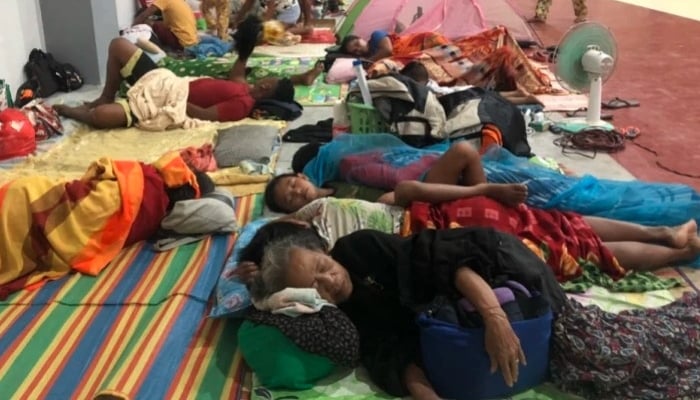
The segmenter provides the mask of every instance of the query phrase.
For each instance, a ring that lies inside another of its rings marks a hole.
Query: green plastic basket
[[[387,124],[383,121],[379,112],[372,106],[365,105],[364,103],[357,103],[349,102],[348,107],[350,118],[350,127],[352,133],[383,133],[388,132]]]

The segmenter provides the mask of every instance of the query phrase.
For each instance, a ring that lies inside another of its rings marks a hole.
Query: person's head
[[[287,173],[276,176],[267,184],[264,195],[264,201],[268,208],[273,212],[288,213],[294,212],[313,201],[321,197],[318,188],[310,182],[305,175],[298,173]]]
[[[347,35],[342,41],[340,45],[340,52],[345,54],[362,57],[369,53],[369,47],[367,42],[359,37],[354,35]]]
[[[177,201],[197,199],[197,191],[191,184],[185,184],[177,187],[166,187],[166,194],[168,195],[169,201],[168,210],[171,210]],[[215,185],[212,179],[205,172],[193,171],[198,187],[200,197],[208,194],[214,191]]]
[[[251,262],[259,266],[261,265],[266,247],[271,243],[277,241],[293,236],[297,237],[304,241],[312,244],[314,248],[324,248],[323,241],[313,228],[307,223],[303,221],[291,220],[279,220],[270,222],[259,228],[251,240],[241,251],[239,258],[239,262]]]
[[[295,91],[294,86],[290,79],[286,78],[268,77],[259,80],[254,84],[250,92],[251,96],[256,100],[269,99],[290,103],[294,101]]]
[[[415,81],[421,84],[427,84],[429,80],[429,74],[427,68],[420,62],[416,61],[412,61],[404,66],[404,68],[400,72],[400,74],[411,78]]]
[[[347,270],[328,255],[320,248],[298,236],[291,236],[284,239],[273,242],[266,247],[260,272],[251,285],[251,294],[253,298],[259,300],[286,288],[315,288],[322,298],[334,304],[339,304],[348,299],[352,292],[353,285]]]

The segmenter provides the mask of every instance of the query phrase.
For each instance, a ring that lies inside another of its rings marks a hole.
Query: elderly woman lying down
[[[197,198],[214,190],[214,185],[208,175],[191,171],[178,153],[169,153],[150,166],[137,161],[121,161],[104,158],[92,164],[84,176],[78,180],[62,182],[39,176],[19,178],[0,186],[0,296],[59,277],[73,271],[96,276],[125,247],[154,235],[159,228],[161,221],[177,201]]]
[[[329,254],[324,251],[319,241],[308,240],[306,235],[295,235],[272,243],[266,249],[261,271],[251,284],[254,299],[262,299],[285,288],[315,288],[322,298],[336,305],[349,316],[360,334],[360,357],[372,380],[391,395],[411,395],[417,399],[438,399],[421,366],[419,332],[415,320],[418,310],[441,294],[451,299],[467,298],[483,317],[485,331],[484,348],[491,360],[492,373],[499,369],[508,385],[518,381],[519,365],[526,362],[520,342],[491,289],[501,279],[516,280],[532,290],[540,291],[556,312],[550,355],[550,368],[553,382],[561,388],[591,398],[697,398],[700,388],[693,383],[700,370],[700,348],[697,344],[697,326],[700,321],[700,301],[697,295],[688,295],[670,305],[657,309],[625,311],[619,314],[606,313],[595,306],[584,307],[573,301],[567,301],[549,269],[515,237],[486,228],[460,228],[451,230],[428,230],[406,237],[366,230],[356,232],[339,240]]]

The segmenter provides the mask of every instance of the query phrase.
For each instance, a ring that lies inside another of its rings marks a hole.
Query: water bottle
[[[355,71],[357,78],[357,83],[360,89],[364,104],[368,106],[373,106],[372,98],[370,92],[365,75],[361,60],[357,59],[358,60],[353,61],[353,67]]]

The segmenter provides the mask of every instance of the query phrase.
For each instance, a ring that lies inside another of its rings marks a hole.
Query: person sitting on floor
[[[275,20],[282,22],[289,33],[296,35],[303,35],[311,32],[312,28],[311,23],[312,19],[311,12],[311,7],[308,0],[259,0],[262,13],[261,17],[264,21]],[[255,5],[256,0],[245,0],[238,13],[233,27],[238,27],[241,22],[247,17]]]
[[[184,48],[196,45],[199,41],[197,33],[195,16],[192,10],[185,0],[154,0],[150,6],[138,13],[133,22],[133,25],[146,24],[151,25],[157,37],[164,46],[170,49],[178,51],[184,50]],[[158,21],[152,22],[151,17],[158,13],[162,14],[163,21]]]
[[[443,154],[436,153],[425,157],[403,172],[398,172],[395,178],[399,181],[412,180],[420,180],[427,183],[436,183],[447,184],[440,189],[459,190],[462,197],[485,195],[509,205],[515,205],[523,202],[527,196],[527,186],[519,184],[493,184],[487,183],[480,156],[473,146],[466,142],[456,142]],[[297,210],[316,199],[331,196],[341,198],[357,198],[373,202],[379,202],[394,205],[396,201],[393,190],[385,190],[336,181],[324,182],[321,187],[316,187],[303,173],[288,173],[276,176],[267,185],[264,196],[266,205],[273,211],[289,213]],[[318,143],[302,147],[295,155],[294,170],[301,171],[310,162],[315,159],[319,148]]]
[[[284,102],[293,102],[295,93],[294,83],[313,81],[320,72],[316,67],[306,73],[289,78],[270,77],[258,80],[253,86],[246,82],[246,63],[255,46],[256,41],[246,42],[239,40],[240,46],[246,46],[244,50],[239,49],[239,56],[232,68],[227,79],[199,78],[189,80],[186,102],[186,117],[209,121],[236,121],[249,117],[257,100],[266,99],[273,99]],[[134,44],[123,38],[115,38],[110,44],[107,63],[107,79],[101,95],[98,99],[80,106],[54,105],[55,109],[60,115],[78,120],[98,129],[128,127],[138,123],[132,109],[132,102],[124,99],[114,100],[123,80],[133,86],[144,76],[159,69],[152,59]],[[259,31],[253,30],[246,35],[256,38]]]

